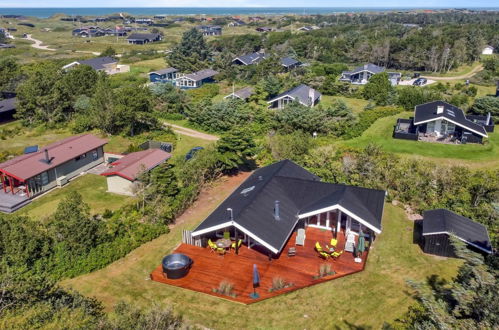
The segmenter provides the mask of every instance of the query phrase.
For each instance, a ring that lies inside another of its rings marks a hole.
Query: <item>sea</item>
[[[210,16],[225,15],[276,15],[291,14],[302,15],[321,14],[344,13],[367,12],[394,11],[399,11],[421,9],[442,9],[444,8],[428,7],[421,8],[409,7],[302,7],[304,8],[294,7],[235,7],[209,7],[205,8],[199,7],[187,7],[183,8],[179,7],[172,8],[160,7],[140,7],[120,8],[116,7],[110,8],[13,8],[0,8],[0,15],[17,15],[43,18],[47,18],[57,14],[63,14],[71,16],[102,16],[119,13],[126,13],[136,16],[147,16],[160,15],[171,16],[206,15]],[[467,8],[477,10],[499,10],[499,7],[495,8]]]

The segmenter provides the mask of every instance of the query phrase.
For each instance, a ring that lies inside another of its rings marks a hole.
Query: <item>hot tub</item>
[[[162,262],[163,272],[166,277],[170,279],[178,279],[183,277],[187,275],[193,262],[191,258],[186,255],[179,253],[174,253],[176,254],[171,254],[164,257]]]

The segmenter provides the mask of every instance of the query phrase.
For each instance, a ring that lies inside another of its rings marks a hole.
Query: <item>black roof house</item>
[[[456,237],[467,244],[473,249],[489,254],[493,252],[487,229],[482,225],[467,218],[445,209],[436,209],[423,212],[423,249],[425,252],[442,256],[455,257],[454,249],[449,240],[450,235]]]
[[[0,122],[5,121],[12,120],[14,115],[16,111],[16,104],[17,100],[14,96],[13,98],[9,98],[1,100],[0,101]]]
[[[305,106],[312,107],[319,103],[322,96],[320,92],[304,84],[302,84],[282,93],[266,102],[269,104],[269,108],[276,108],[280,109],[286,104],[291,101],[298,102]]]
[[[82,65],[87,65],[91,66],[94,70],[98,71],[100,70],[104,70],[106,65],[107,65],[119,62],[117,60],[111,57],[98,57],[96,58],[89,59],[80,61],[77,62]]]
[[[235,64],[243,65],[247,66],[248,65],[255,64],[268,57],[264,52],[255,52],[253,53],[245,54],[234,58],[232,62]]]
[[[483,137],[487,137],[487,134],[483,126],[472,121],[467,118],[461,109],[453,105],[443,101],[435,101],[415,106],[415,110],[414,125],[419,125],[430,122],[435,121],[439,119],[443,119]]]
[[[144,44],[152,42],[160,41],[162,38],[161,34],[157,33],[134,33],[127,37],[127,39],[128,43],[135,44]]]
[[[318,177],[289,160],[284,160],[259,169],[249,177],[214,211],[192,232],[192,236],[196,237],[232,226],[250,237],[276,256],[280,253],[300,220],[321,212],[340,210],[361,223],[375,233],[381,233],[381,222],[383,211],[385,191],[321,182]],[[276,203],[279,210],[276,217]]]
[[[414,112],[414,118],[407,119],[399,118],[394,128],[393,137],[401,139],[451,142],[460,143],[481,143],[484,138],[488,137],[487,132],[494,132],[494,124],[493,119],[489,113],[487,116],[475,115],[466,115],[463,110],[453,105],[443,101],[434,101],[425,104],[417,105]]]
[[[247,86],[249,87],[245,87],[228,95],[224,97],[224,99],[229,98],[238,98],[244,101],[245,100],[249,99],[254,93],[254,91],[253,87]]]

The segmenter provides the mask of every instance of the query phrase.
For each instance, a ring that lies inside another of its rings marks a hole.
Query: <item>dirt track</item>
[[[164,125],[172,128],[172,130],[176,133],[193,137],[210,141],[215,141],[219,140],[219,137],[210,134],[204,133],[191,129],[187,128],[177,125],[165,122],[164,121]]]
[[[427,76],[421,76],[427,79],[444,81],[449,80],[467,79],[472,77],[473,76],[477,73],[483,70],[483,66],[482,65],[478,65],[471,71],[468,73],[463,75],[450,77]]]

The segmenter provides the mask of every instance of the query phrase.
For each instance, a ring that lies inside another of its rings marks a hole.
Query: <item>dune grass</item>
[[[414,114],[411,112],[403,112],[405,113],[379,119],[359,137],[350,140],[337,142],[349,147],[362,148],[366,146],[370,143],[375,143],[379,145],[386,151],[395,153],[410,157],[421,157],[426,158],[440,162],[465,165],[470,165],[474,167],[493,167],[499,164],[499,132],[489,133],[489,140],[484,144],[474,144],[456,145],[393,139],[392,134],[397,118],[408,118]]]
[[[160,262],[162,257],[173,249],[180,243],[182,229],[191,229],[197,224],[231,192],[217,186],[210,192],[210,206],[190,209],[184,222],[165,235],[136,249],[124,258],[99,271],[62,282],[64,286],[73,288],[86,295],[95,297],[104,303],[107,309],[111,309],[120,299],[132,302],[138,306],[149,306],[154,303],[173,307],[176,313],[182,314],[190,324],[219,329],[230,329],[238,325],[245,325],[245,328],[271,328],[276,329],[299,328],[329,328],[334,327],[345,328],[351,326],[380,328],[384,321],[390,321],[402,315],[414,300],[405,281],[409,279],[421,281],[434,274],[450,279],[455,273],[460,261],[453,259],[444,259],[423,254],[418,245],[413,243],[413,222],[407,219],[401,208],[386,204],[383,222],[384,232],[379,236],[370,253],[365,271],[349,276],[300,290],[247,306],[223,300],[195,292],[150,281],[149,274]],[[223,277],[222,273],[212,275]]]

